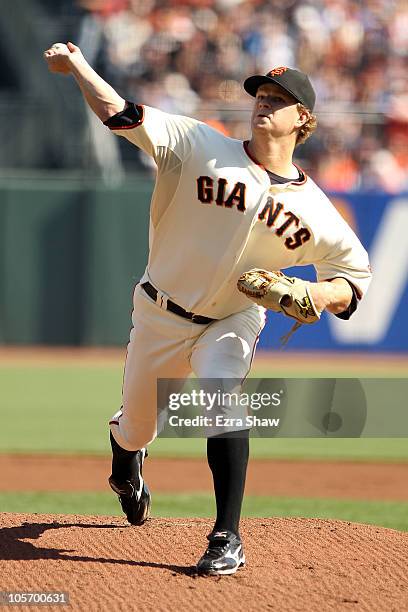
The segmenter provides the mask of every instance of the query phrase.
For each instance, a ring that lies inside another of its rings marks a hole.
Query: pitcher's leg
[[[164,336],[142,322],[134,321],[134,327],[131,332],[126,361],[123,384],[123,405],[120,411],[113,416],[110,422],[111,433],[118,444],[126,450],[136,450],[146,446],[154,440],[157,434],[157,424],[158,412],[162,407],[158,406],[157,391],[157,380],[161,378],[178,379],[185,379],[190,374],[190,366],[184,352],[184,340],[178,338],[174,339]]]
[[[197,564],[198,572],[210,574],[231,574],[246,562],[239,533],[239,523],[243,498],[249,452],[249,430],[242,430],[209,437],[207,441],[207,456],[213,479],[217,513],[213,531],[208,537],[209,543],[207,550]],[[239,382],[244,379],[250,369],[258,337],[264,323],[263,312],[253,309],[248,312],[238,314],[211,325],[195,344],[191,360],[194,372],[200,379],[235,379]]]
[[[150,515],[151,497],[149,489],[143,478],[143,464],[148,451],[144,448],[136,451],[128,451],[119,446],[110,432],[110,439],[112,451],[112,473],[109,479],[109,483],[112,489],[118,496],[122,509],[130,524],[135,525],[142,525]]]
[[[265,323],[264,309],[254,306],[245,311],[233,315],[211,324],[198,339],[194,345],[190,361],[194,373],[200,378],[234,378],[242,381],[248,374],[251,367],[259,335],[263,328]]]
[[[245,481],[249,452],[249,430],[242,431],[226,433],[221,436],[215,436],[207,438],[207,460],[213,476],[214,488],[217,510],[217,515],[213,531],[229,530],[239,536],[239,522],[244,491]]]
[[[137,451],[129,451],[123,448],[118,444],[110,431],[110,441],[112,453],[112,478],[120,481],[123,480],[129,480],[137,470],[137,463],[136,459]]]
[[[147,455],[146,446],[155,438],[157,431],[157,420],[160,409],[157,402],[157,378],[185,378],[191,370],[184,348],[183,330],[171,337],[161,329],[162,323],[169,316],[159,310],[155,316],[155,324],[147,320],[141,303],[139,317],[134,313],[133,320],[134,326],[131,332],[126,361],[123,385],[123,407],[110,421],[110,436],[112,451],[112,473],[108,483],[117,494],[123,510],[129,522],[134,525],[140,525],[149,517],[150,503],[150,492],[143,478],[143,464]],[[154,314],[150,313],[150,320]]]

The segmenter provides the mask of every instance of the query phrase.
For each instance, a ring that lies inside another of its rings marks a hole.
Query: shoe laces
[[[214,559],[218,557],[225,552],[229,544],[229,540],[225,538],[217,538],[212,540],[211,540],[209,544],[206,552],[206,556]]]

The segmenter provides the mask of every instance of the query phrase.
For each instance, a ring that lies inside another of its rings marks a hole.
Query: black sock
[[[208,463],[213,475],[217,512],[217,516],[214,528],[215,531],[229,530],[239,536],[239,525],[249,452],[249,430],[233,432],[219,436],[207,438],[207,453]]]
[[[122,448],[115,440],[111,432],[110,433],[110,440],[112,451],[112,477],[119,482],[131,479],[137,472],[136,451],[129,451]]]

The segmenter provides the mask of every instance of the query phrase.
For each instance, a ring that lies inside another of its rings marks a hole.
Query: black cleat
[[[137,473],[134,478],[120,482],[114,479],[111,475],[109,479],[109,484],[112,489],[118,496],[122,509],[131,525],[142,525],[148,518],[150,514],[151,498],[149,489],[143,479],[142,475],[142,471],[144,460],[147,455],[146,449],[142,449],[137,452],[137,460],[138,468]]]
[[[197,564],[197,572],[201,574],[214,575],[227,575],[234,574],[240,567],[245,565],[245,556],[240,538],[230,531],[216,531],[208,535],[209,544],[207,549]]]

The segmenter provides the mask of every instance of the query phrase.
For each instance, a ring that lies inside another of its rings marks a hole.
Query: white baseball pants
[[[133,324],[128,345],[123,384],[123,408],[113,416],[109,424],[112,434],[119,445],[126,450],[136,450],[144,447],[153,441],[157,435],[157,378],[186,379],[192,372],[199,378],[227,378],[244,379],[249,372],[259,335],[265,323],[265,310],[254,303],[243,311],[206,325],[200,325],[161,308],[137,285],[134,291],[132,320]]]

